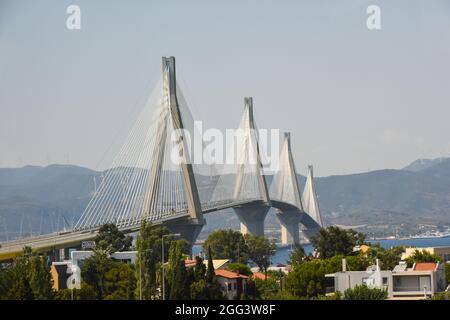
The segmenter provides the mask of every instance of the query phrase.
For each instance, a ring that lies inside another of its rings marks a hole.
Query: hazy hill
[[[366,232],[372,232],[379,235],[387,230],[391,233],[392,227],[401,225],[406,234],[420,224],[432,224],[442,226],[450,224],[450,159],[429,162],[421,168],[414,162],[403,170],[381,170],[356,174],[322,177],[315,179],[323,216],[326,224],[367,225]],[[0,238],[5,238],[7,231],[10,238],[30,231],[34,233],[47,232],[70,226],[80,215],[90,198],[90,194],[94,189],[94,176],[99,182],[101,173],[77,166],[53,165],[46,167],[27,166],[22,168],[0,169]],[[222,227],[238,227],[238,220],[231,210],[207,216],[208,225],[204,228],[204,233]],[[268,228],[279,228],[272,211],[267,220]],[[304,185],[305,177],[299,176],[300,186]],[[269,185],[272,177],[268,177]],[[206,182],[202,181],[200,187]]]
[[[442,158],[430,159],[420,159],[416,160],[404,168],[403,169],[403,170],[414,171],[416,172],[424,170],[440,164],[444,162],[448,162],[449,158],[441,157]]]
[[[21,233],[26,234],[31,231],[35,233],[56,231],[68,226],[79,216],[89,200],[90,194],[94,188],[94,177],[99,176],[97,172],[82,167],[59,165],[51,165],[46,167],[28,166],[22,168],[0,169],[0,237],[4,239],[7,233],[10,238],[17,236]]]

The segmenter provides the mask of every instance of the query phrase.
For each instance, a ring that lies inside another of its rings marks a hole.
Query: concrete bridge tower
[[[163,57],[162,60],[163,85],[166,89],[168,97],[170,110],[170,115],[172,119],[173,129],[180,133],[178,137],[179,151],[180,152],[182,177],[189,216],[184,218],[167,221],[165,224],[172,232],[180,234],[182,238],[188,240],[192,246],[202,228],[206,223],[203,216],[199,195],[189,154],[187,143],[182,131],[184,127],[180,109],[178,102],[176,80],[175,57]],[[149,203],[158,196],[158,188],[157,184],[159,183],[158,170],[154,170],[154,175],[148,180],[151,184],[148,189],[149,195],[148,194]],[[154,162],[156,166],[161,166],[163,157],[168,155],[162,154],[157,158],[162,159]],[[160,145],[159,152],[164,153],[164,147]]]
[[[290,137],[290,133],[285,133],[283,146],[279,164],[279,168],[277,173],[274,177],[271,187],[271,196],[277,204],[276,215],[281,225],[282,244],[299,244],[299,224],[301,221],[304,214],[300,189],[298,183],[295,166],[292,154]]]
[[[245,234],[249,233],[264,237],[264,221],[271,205],[262,165],[260,154],[260,148],[258,140],[258,133],[255,124],[253,112],[253,98],[244,98],[244,116],[240,127],[243,136],[241,148],[241,154],[237,165],[236,180],[233,197],[235,201],[246,200],[250,203],[235,207],[234,210],[241,222],[241,233]]]

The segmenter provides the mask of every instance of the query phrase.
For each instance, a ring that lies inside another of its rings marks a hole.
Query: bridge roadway
[[[94,239],[97,234],[99,227],[91,229],[77,231],[71,230],[30,237],[22,239],[5,242],[0,242],[0,261],[8,260],[14,257],[22,251],[23,247],[28,246],[38,252],[42,252],[73,246],[78,246],[81,242]],[[202,213],[204,214],[240,206],[263,204],[265,203],[259,199],[247,199],[240,201],[224,200],[202,205]],[[182,220],[189,216],[186,210],[175,215],[171,214],[156,221],[149,221],[156,225],[162,224],[168,221]],[[126,233],[131,233],[136,232],[140,229],[140,224],[129,225],[121,226],[121,222],[117,223],[120,230]],[[292,205],[281,202],[273,201],[271,205],[279,209],[288,208],[292,209]]]

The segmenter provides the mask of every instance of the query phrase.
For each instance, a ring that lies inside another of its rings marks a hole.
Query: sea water
[[[379,243],[383,247],[387,249],[397,246],[416,247],[420,248],[429,247],[450,247],[450,237],[443,238],[427,238],[405,239],[391,239],[369,240],[366,242],[373,243]],[[292,246],[277,246],[276,254],[272,258],[272,265],[283,264],[287,264],[289,257],[290,253],[292,250]],[[200,254],[203,250],[202,245],[194,245],[193,250],[194,256]],[[306,254],[312,253],[313,249],[312,244],[304,244],[303,247]]]

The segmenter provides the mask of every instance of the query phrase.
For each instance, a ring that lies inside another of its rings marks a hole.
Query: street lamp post
[[[180,235],[179,233],[175,234],[167,234],[162,236],[162,300],[165,300],[165,276],[164,259],[164,237],[172,236],[177,237],[181,236]]]

